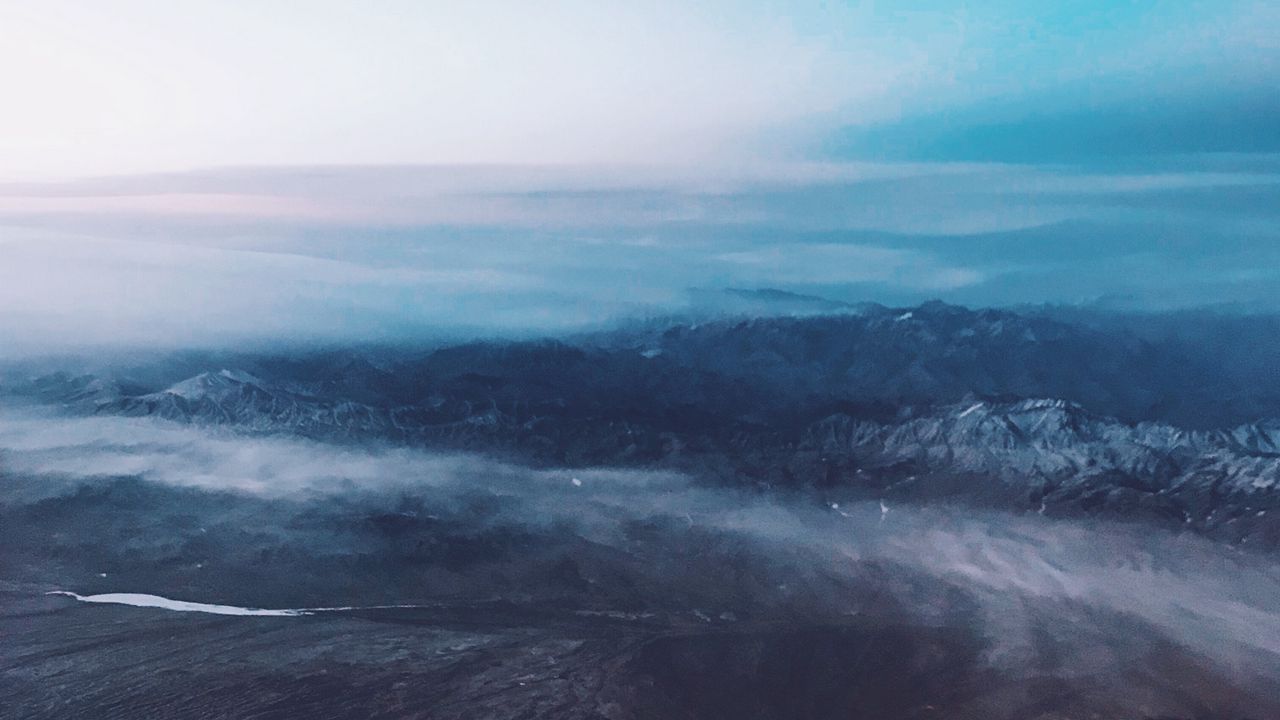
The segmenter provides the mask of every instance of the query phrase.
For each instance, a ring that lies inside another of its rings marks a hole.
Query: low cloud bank
[[[976,609],[992,660],[1015,665],[1037,654],[1045,632],[1097,634],[1157,632],[1233,672],[1280,681],[1268,668],[1280,667],[1280,570],[1271,558],[1242,553],[1195,538],[1146,531],[1139,527],[1073,523],[934,507],[889,506],[882,503],[843,503],[840,495],[788,499],[696,485],[678,474],[627,470],[534,470],[477,457],[375,447],[339,447],[301,440],[241,437],[148,420],[112,418],[74,418],[10,411],[0,414],[0,470],[7,484],[9,510],[59,502],[58,498],[131,475],[161,486],[198,491],[211,508],[226,505],[226,494],[269,504],[284,533],[315,510],[283,512],[290,502],[391,516],[410,499],[438,523],[458,519],[470,534],[500,530],[533,538],[568,537],[601,552],[643,555],[644,532],[666,537],[649,562],[663,562],[662,553],[699,552],[688,544],[702,543],[718,552],[759,557],[762,588],[770,587],[769,568],[783,568],[794,577],[838,579],[837,587],[862,587],[876,577],[877,589],[921,622],[956,623],[956,608],[938,588],[958,589]],[[1098,613],[1132,620],[1132,627],[1097,624]],[[116,588],[170,596],[163,587]],[[835,609],[843,601],[837,596],[821,601]],[[678,582],[680,570],[672,570],[668,581]]]
[[[959,163],[771,163],[739,166],[543,167],[303,167],[209,171],[38,185],[0,185],[0,332],[8,336],[0,356],[30,355],[87,346],[218,347],[269,341],[393,341],[447,335],[558,333],[640,315],[690,310],[690,288],[767,287],[855,302],[914,304],[934,298],[965,304],[1074,303],[1106,297],[1144,311],[1234,302],[1253,310],[1275,311],[1275,231],[1280,184],[1274,159],[1188,156],[1087,165],[1014,165]]]

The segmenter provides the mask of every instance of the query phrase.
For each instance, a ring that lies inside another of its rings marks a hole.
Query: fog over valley
[[[147,351],[11,361],[3,375],[0,421],[5,605],[17,640],[4,651],[14,691],[25,707],[68,708],[131,707],[143,696],[174,716],[208,712],[144,678],[106,682],[115,665],[91,645],[77,651],[92,668],[63,685],[44,622],[66,615],[148,664],[184,650],[116,634],[179,627],[228,659],[190,664],[187,677],[227,715],[262,712],[262,696],[242,691],[261,672],[298,707],[328,707],[335,672],[353,714],[383,705],[396,686],[394,714],[528,711],[588,717],[604,706],[619,717],[775,717],[885,716],[1016,717],[1032,708],[1120,717],[1266,717],[1277,687],[1280,518],[1280,395],[1270,390],[1275,319],[1210,313],[1137,316],[1092,309],[972,310],[936,302],[898,309],[774,291],[702,292],[707,306],[695,318],[657,317],[552,339],[246,351]],[[273,646],[245,646],[227,622],[253,624]],[[1229,346],[1204,342],[1227,334],[1252,341]],[[293,642],[329,649],[319,656],[297,654]]]
[[[350,608],[302,617],[228,619],[259,624],[269,636],[295,632],[283,624],[302,622],[309,637],[342,633],[339,667],[383,667],[351,681],[368,693],[412,667],[425,687],[404,699],[405,709],[450,706],[537,707],[537,696],[514,680],[447,677],[483,657],[531,683],[576,684],[598,662],[617,664],[610,676],[592,681],[595,703],[638,692],[637,707],[695,712],[702,702],[757,702],[764,711],[786,712],[793,692],[828,705],[813,716],[837,717],[854,709],[903,717],[924,700],[959,717],[977,717],[1051,701],[1045,677],[1074,677],[1070,707],[1203,711],[1203,701],[1179,683],[1230,684],[1222,706],[1255,713],[1274,698],[1280,577],[1270,559],[1184,535],[1113,524],[855,499],[839,488],[777,497],[757,491],[701,486],[678,474],[597,469],[533,470],[476,457],[399,449],[350,448],[275,437],[238,441],[155,420],[6,415],[3,442],[10,499],[4,505],[5,589],[11,619],[30,618],[5,651],[14,689],[35,706],[56,703],[35,612],[72,611],[75,599],[41,593],[68,587],[81,594],[152,591],[172,598],[252,608]],[[102,604],[91,617],[166,627],[228,649],[224,627],[188,612],[173,618]],[[424,625],[477,638],[428,662],[410,661]],[[686,697],[688,680],[652,682],[653,662],[671,663],[708,685],[698,693],[747,692],[747,698]],[[193,667],[191,680],[228,703],[236,681],[222,669],[227,659]],[[273,671],[308,676],[332,661],[271,651]],[[882,686],[879,673],[927,673],[909,693]],[[82,703],[124,702],[129,696],[105,686],[80,698]],[[408,627],[389,648],[379,631],[366,638],[358,625]],[[776,675],[767,668],[799,662],[810,677]],[[518,636],[522,647],[548,647],[529,659],[505,645]],[[734,647],[755,660],[717,661]],[[266,663],[265,647],[235,662]],[[870,686],[834,680],[859,671]],[[749,679],[768,671],[765,688]]]

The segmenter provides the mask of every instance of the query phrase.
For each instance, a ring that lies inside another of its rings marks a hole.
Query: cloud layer
[[[49,0],[38,5],[8,4],[0,10],[0,76],[9,109],[0,120],[0,174],[13,178],[99,175],[233,164],[368,163],[592,163],[793,157],[883,151],[933,157],[1008,157],[1008,147],[968,147],[983,127],[1047,123],[1059,135],[1098,139],[1103,124],[1128,117],[1118,137],[1134,140],[1162,135],[1161,152],[1198,151],[1221,124],[1188,122],[1188,108],[1200,118],[1223,118],[1244,107],[1273,108],[1280,49],[1267,31],[1279,20],[1273,3],[1250,0],[1123,5],[1091,0],[1063,8],[1019,0],[898,4],[805,2],[681,3],[478,2],[456,5],[393,0],[373,10],[331,0],[306,7],[270,0],[243,7],[202,0],[176,8],[143,0],[114,2],[109,10],[87,0]],[[1280,149],[1263,117],[1232,124],[1211,149]],[[860,132],[907,123],[904,143],[859,141]],[[1055,147],[1026,147],[1030,159],[1054,156]],[[1104,152],[1149,149],[1112,142]]]
[[[0,354],[11,355],[108,345],[207,346],[276,341],[391,341],[460,334],[538,334],[584,327],[631,315],[687,311],[693,288],[772,287],[842,300],[910,304],[933,298],[978,305],[1121,299],[1129,308],[1154,309],[1233,303],[1254,310],[1275,311],[1280,164],[1268,156],[1191,156],[1089,165],[1027,166],[948,163],[766,164],[616,167],[392,167],[242,169],[0,187]]]
[[[912,614],[954,623],[943,597],[945,586],[961,588],[977,605],[982,631],[990,636],[990,663],[1012,666],[1037,655],[1045,612],[1057,624],[1074,617],[1079,632],[1094,632],[1098,612],[1115,613],[1149,624],[1242,677],[1261,675],[1280,653],[1280,577],[1271,563],[1199,540],[1120,526],[1090,525],[979,512],[844,502],[838,491],[822,499],[781,498],[696,485],[678,474],[594,469],[533,470],[466,455],[437,455],[415,450],[333,446],[293,439],[219,435],[159,421],[115,418],[70,418],[8,410],[0,418],[0,453],[14,508],[109,483],[121,476],[137,476],[155,484],[207,491],[209,513],[233,506],[215,494],[229,492],[268,499],[275,514],[300,512],[282,503],[309,502],[337,514],[390,512],[409,501],[440,522],[461,515],[471,535],[495,530],[563,534],[624,554],[640,551],[638,535],[687,532],[713,544],[728,537],[736,552],[772,556],[795,577],[836,577],[858,588],[870,567],[890,574],[872,576]],[[296,523],[273,530],[281,537],[306,530],[314,510],[298,514]],[[913,572],[932,583],[922,597],[910,598]],[[826,597],[819,604],[838,609],[850,598]],[[129,587],[118,591],[155,592],[165,588]]]

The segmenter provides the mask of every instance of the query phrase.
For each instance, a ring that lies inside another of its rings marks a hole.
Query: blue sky
[[[335,0],[232,2],[46,0],[0,4],[0,80],[8,109],[0,119],[0,175],[15,180],[181,170],[217,165],[341,164],[709,162],[781,159],[1053,159],[1097,150],[1178,152],[1280,150],[1276,125],[1280,6],[1261,0],[886,2],[493,2],[457,3],[384,0],[373,5]]]
[[[532,333],[571,329],[630,314],[687,309],[691,288],[772,287],[842,299],[907,304],[934,298],[969,304],[1097,303],[1147,310],[1207,305],[1280,312],[1280,4],[1247,0],[1144,2],[913,2],[509,3],[192,2],[48,0],[0,7],[0,288],[0,339],[8,352],[83,344],[211,344],[272,339],[383,339],[442,331]]]

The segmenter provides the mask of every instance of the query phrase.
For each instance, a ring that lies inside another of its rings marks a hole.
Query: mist
[[[1268,157],[1192,156],[1025,167],[990,163],[764,163],[604,167],[333,167],[253,168],[0,186],[0,356],[17,357],[112,348],[228,348],[246,344],[410,342],[445,337],[563,334],[648,316],[697,312],[707,291],[768,288],[850,303],[914,304],[931,299],[980,306],[1032,304],[1105,305],[1142,313],[1211,306],[1238,312],[1276,312],[1275,242],[1276,166]]]
[[[1063,673],[1086,672],[1099,660],[1083,638],[1099,633],[1118,645],[1153,632],[1236,678],[1265,677],[1280,659],[1280,576],[1268,559],[1192,537],[1115,523],[1061,521],[951,507],[853,501],[836,490],[785,496],[709,486],[677,473],[592,468],[537,470],[471,455],[219,433],[150,419],[78,418],[9,410],[0,419],[0,468],[7,485],[4,529],[8,576],[34,562],[46,572],[29,578],[48,589],[81,592],[202,593],[177,600],[283,607],[437,602],[490,596],[555,597],[573,609],[598,613],[689,612],[719,624],[783,618],[814,624],[861,614],[920,624],[966,627],[984,642],[982,664],[1009,673],[1043,660],[1043,635],[1067,635]],[[289,584],[218,585],[218,567],[267,551],[298,557]],[[315,578],[305,569],[345,555],[364,556],[373,569],[395,556],[402,564],[391,587],[368,585],[369,566],[348,577]],[[405,538],[447,538],[457,534],[480,546],[461,556],[403,556]],[[585,585],[569,590],[529,579],[569,557]],[[91,500],[119,516],[80,515],[76,529],[62,528],[57,506]],[[58,553],[68,531],[100,545],[85,560]],[[750,579],[714,566],[721,552],[748,564]],[[351,518],[344,531],[316,533],[319,517]],[[257,527],[257,534],[221,537],[233,527]],[[53,536],[28,535],[32,516]],[[130,516],[141,526],[111,538]]]

